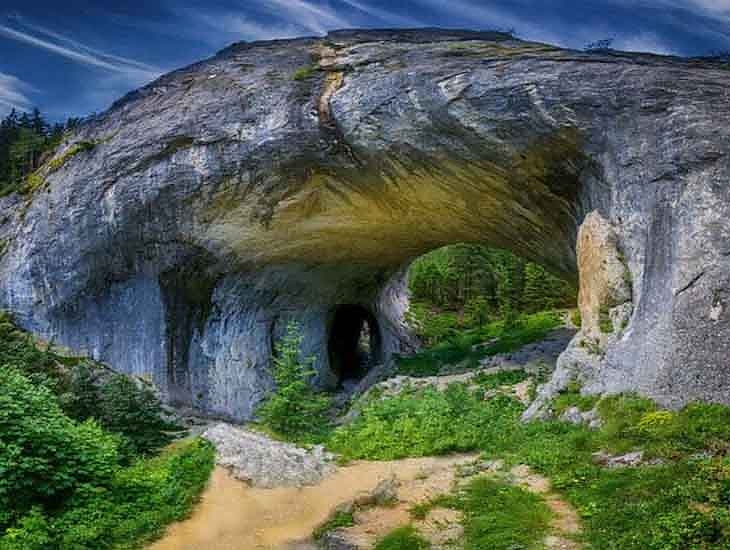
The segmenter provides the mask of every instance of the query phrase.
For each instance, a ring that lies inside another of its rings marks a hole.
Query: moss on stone
[[[314,75],[314,74],[318,69],[317,65],[311,64],[313,65],[303,66],[296,70],[292,77],[294,81],[299,81],[307,79]]]
[[[55,172],[65,165],[67,161],[80,153],[93,150],[99,143],[95,141],[88,141],[84,140],[74,144],[67,149],[60,155],[50,160],[46,165],[49,173]]]
[[[601,331],[605,334],[609,334],[614,332],[613,322],[610,317],[610,310],[608,305],[605,304],[600,307],[599,312],[599,327]]]
[[[23,185],[19,190],[21,194],[26,195],[33,195],[39,190],[43,188],[47,185],[46,179],[37,171],[26,176],[25,181]]]

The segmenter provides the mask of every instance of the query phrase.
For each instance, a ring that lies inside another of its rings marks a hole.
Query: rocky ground
[[[530,471],[529,467],[522,464],[506,470],[503,461],[481,461],[476,454],[453,457],[430,468],[424,468],[415,479],[402,481],[395,477],[377,486],[373,493],[339,506],[335,512],[345,510],[353,512],[354,526],[334,530],[326,533],[320,543],[320,547],[329,550],[371,550],[382,536],[401,526],[411,524],[430,542],[432,550],[447,550],[460,548],[459,542],[463,535],[460,512],[443,506],[432,507],[423,518],[414,518],[412,511],[416,506],[426,504],[437,497],[454,493],[478,476],[485,475],[523,487],[529,491],[542,496],[554,515],[551,525],[551,533],[543,540],[547,550],[577,550],[582,547],[573,539],[581,530],[578,514],[572,506],[551,489],[549,480]],[[292,547],[300,550],[318,547],[301,543]]]
[[[323,446],[317,446],[307,449],[288,443],[277,441],[265,435],[225,423],[218,423],[205,431],[203,436],[215,445],[217,452],[217,464],[226,468],[232,476],[253,486],[265,488],[313,485],[320,481],[334,470],[334,456],[325,452]]]

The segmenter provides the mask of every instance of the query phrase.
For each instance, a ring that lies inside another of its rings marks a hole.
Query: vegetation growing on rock
[[[0,196],[23,189],[29,194],[43,185],[42,177],[33,174],[41,166],[49,151],[53,150],[61,141],[64,134],[78,126],[80,120],[73,118],[62,124],[51,125],[38,110],[28,113],[19,113],[13,109],[0,123]]]
[[[26,335],[17,329],[7,315],[0,317],[0,482],[0,550],[128,549],[141,547],[144,542],[157,535],[166,524],[187,514],[206,482],[213,465],[213,449],[209,443],[195,439],[177,443],[158,451],[171,439],[167,431],[173,427],[159,418],[160,404],[154,394],[124,377],[109,372],[95,373],[104,380],[93,380],[91,372],[102,368],[78,359],[60,357],[48,350],[43,351]]]

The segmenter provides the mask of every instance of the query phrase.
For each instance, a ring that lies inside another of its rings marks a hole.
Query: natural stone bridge
[[[579,269],[584,328],[563,356],[552,389],[578,374],[592,391],[638,390],[673,406],[698,397],[730,403],[730,312],[730,155],[730,71],[720,64],[639,54],[578,52],[514,40],[502,34],[441,31],[335,32],[324,38],[233,45],[213,58],[168,75],[125,98],[81,128],[39,172],[34,195],[0,198],[0,235],[5,246],[0,265],[0,306],[12,310],[22,325],[54,343],[90,354],[125,372],[151,376],[172,400],[193,404],[212,414],[246,419],[271,385],[268,360],[272,344],[292,319],[301,323],[307,352],[316,355],[320,384],[334,384],[343,373],[328,337],[337,329],[339,341],[352,341],[364,320],[371,324],[371,339],[378,361],[415,345],[402,320],[407,303],[401,274],[414,257],[447,243],[476,242],[507,248],[577,281]]]

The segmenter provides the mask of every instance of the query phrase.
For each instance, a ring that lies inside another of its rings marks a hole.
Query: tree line
[[[412,300],[441,311],[455,311],[478,317],[481,321],[558,308],[576,307],[576,291],[571,284],[548,272],[544,267],[520,258],[509,252],[478,245],[461,244],[441,248],[419,258],[411,266],[409,273],[409,285]]]
[[[19,112],[14,109],[0,121],[0,196],[8,194],[20,188],[28,175],[39,168],[47,158],[48,153],[59,145],[65,133],[77,127],[81,122],[81,118],[70,118],[64,123],[52,123],[37,109],[27,112]]]

